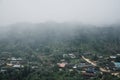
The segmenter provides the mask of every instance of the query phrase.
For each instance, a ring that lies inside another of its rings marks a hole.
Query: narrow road
[[[83,56],[81,57],[87,62],[94,66],[99,67],[100,71],[103,72],[111,72],[99,66],[94,62],[88,59]]]
[[[116,75],[119,75],[120,73],[117,73],[119,72],[112,73],[109,71],[99,66],[94,62],[89,59],[84,57],[84,56],[81,57],[87,62],[94,66],[99,67],[100,71],[103,72],[107,72],[112,74],[110,75],[113,75],[118,77],[120,77]]]

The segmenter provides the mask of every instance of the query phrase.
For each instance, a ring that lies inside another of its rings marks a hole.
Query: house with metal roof
[[[120,62],[114,62],[115,67],[118,69],[120,69]]]

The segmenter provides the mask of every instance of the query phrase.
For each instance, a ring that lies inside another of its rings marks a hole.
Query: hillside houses
[[[6,65],[9,66],[16,68],[20,68],[25,66],[23,66],[24,64],[24,60],[22,58],[18,58],[12,57],[10,58],[8,58],[7,61]]]
[[[72,58],[76,58],[76,55],[74,53],[70,53],[68,54],[63,54],[63,58],[67,58],[65,57]]]
[[[113,62],[115,66],[116,70],[120,70],[120,62]]]
[[[5,58],[1,58],[0,61],[0,66],[2,66],[6,64],[6,59]]]

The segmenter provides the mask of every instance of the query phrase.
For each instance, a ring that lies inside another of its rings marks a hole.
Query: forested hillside
[[[37,24],[23,23],[19,23],[21,24],[16,24],[8,26],[1,27],[0,32],[0,80],[52,80],[79,80],[77,79],[84,80],[104,80],[108,79],[115,80],[119,80],[119,77],[118,77],[111,75],[114,71],[119,75],[116,70],[118,69],[113,67],[114,66],[110,59],[109,58],[110,55],[115,55],[120,53],[120,25],[116,25],[104,26],[100,27],[96,26],[82,24],[76,23],[45,23]],[[99,63],[96,63],[97,66],[92,65],[88,63],[82,55],[84,55],[84,53],[90,53],[90,55],[86,55],[85,57],[87,57],[92,60],[97,62]],[[101,67],[103,67],[102,69],[110,67],[111,68],[107,69],[112,71],[107,73],[103,71],[101,71]],[[115,61],[119,61],[119,57],[117,57]],[[92,68],[93,72],[89,72]],[[99,57],[102,56],[102,59]],[[85,66],[87,65],[88,67]]]
[[[26,53],[30,54],[31,53],[44,53],[51,54],[53,53],[58,54],[63,52],[72,51],[81,53],[82,52],[89,52],[101,54],[116,54],[120,52],[120,25],[116,25],[104,26],[100,27],[89,25],[69,23],[48,23],[34,24],[26,23],[22,23],[20,24],[16,24],[4,27],[1,27],[0,32],[0,53],[5,52],[9,52],[13,54],[17,54],[18,55]]]

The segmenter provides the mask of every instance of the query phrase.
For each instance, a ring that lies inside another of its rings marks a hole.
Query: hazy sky
[[[92,24],[106,24],[118,22],[120,21],[120,0],[0,0],[0,25],[13,24],[13,23],[24,22],[29,22],[36,23],[49,21],[64,22],[68,22],[70,21],[87,23]]]

